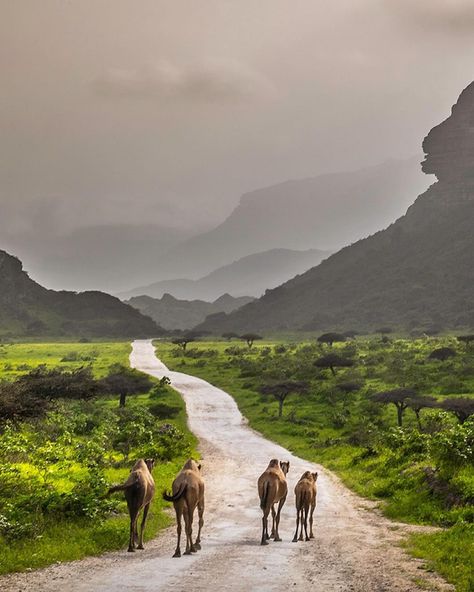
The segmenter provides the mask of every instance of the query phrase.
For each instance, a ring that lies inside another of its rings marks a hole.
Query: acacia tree
[[[196,335],[194,334],[189,333],[182,336],[178,338],[176,338],[172,340],[172,344],[177,345],[185,352],[187,347],[188,343],[194,342],[196,339]]]
[[[465,344],[466,348],[470,349],[470,347],[474,342],[474,334],[466,334],[468,335],[463,335],[457,336],[457,340],[460,342]]]
[[[474,415],[474,400],[466,397],[457,397],[455,398],[450,398],[446,399],[439,404],[439,407],[445,410],[453,413],[458,419],[462,425],[471,415]]]
[[[331,346],[336,342],[345,342],[347,337],[343,334],[335,332],[327,332],[318,337],[317,341],[320,343],[324,344],[328,344]]]
[[[334,353],[330,353],[321,357],[314,362],[314,366],[326,369],[330,369],[333,376],[337,376],[336,375],[335,367],[351,367],[354,365],[354,361],[348,358],[346,358]]]
[[[255,340],[261,340],[262,338],[263,337],[255,333],[247,333],[242,335],[241,336],[240,338],[246,342],[249,348],[251,348],[252,347]]]
[[[288,395],[293,394],[304,394],[308,392],[309,386],[307,382],[301,381],[283,381],[285,382],[273,383],[264,385],[260,388],[260,392],[264,395],[271,395],[278,401],[279,407],[278,418],[282,417],[284,403]]]
[[[456,356],[456,352],[453,348],[449,347],[442,347],[432,351],[429,356],[429,359],[434,360],[445,361],[451,358]]]
[[[416,390],[409,388],[398,388],[393,390],[378,392],[371,396],[371,399],[375,402],[386,404],[394,404],[397,410],[398,427],[402,427],[403,419],[403,413],[409,404],[409,400],[416,398]]]
[[[222,334],[222,338],[226,339],[226,340],[230,341],[234,338],[239,338],[239,336],[237,333],[231,332],[226,332]]]
[[[106,393],[113,394],[119,394],[119,407],[125,407],[126,403],[126,397],[129,395],[144,393],[149,391],[153,385],[153,381],[146,375],[136,370],[120,365],[114,365],[109,375],[102,379],[101,386]]]
[[[421,410],[425,408],[432,408],[437,405],[437,401],[435,397],[428,395],[416,395],[408,400],[408,407],[412,409],[416,416],[418,426],[420,431],[422,430],[420,415]]]

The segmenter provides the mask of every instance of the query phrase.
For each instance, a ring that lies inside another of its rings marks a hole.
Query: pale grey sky
[[[474,78],[474,3],[470,0],[80,0],[0,0],[0,231],[37,229],[49,233],[56,227],[72,228],[97,222],[172,225],[212,224],[219,221],[234,206],[242,192],[288,179],[311,176],[321,172],[355,168],[391,157],[407,157],[420,152],[422,137],[446,116],[459,93]]]

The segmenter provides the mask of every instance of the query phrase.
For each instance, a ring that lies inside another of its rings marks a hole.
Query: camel
[[[318,476],[317,472],[313,473],[306,471],[301,477],[295,487],[295,499],[297,515],[296,520],[296,529],[293,542],[303,541],[303,527],[305,532],[305,540],[308,541],[314,537],[313,530],[313,515],[316,505],[317,487],[316,483]],[[310,534],[308,537],[307,525],[308,521],[308,514],[309,512]],[[300,535],[298,540],[298,531],[301,523]]]
[[[151,472],[156,462],[152,459],[140,459],[134,465],[127,480],[124,484],[114,486],[109,489],[108,494],[124,490],[130,516],[130,534],[128,552],[135,552],[135,546],[138,542],[138,549],[144,550],[143,540],[145,525],[149,508],[155,492],[155,484]],[[143,515],[140,530],[140,536],[138,539],[138,527],[137,529],[138,515],[143,508]]]
[[[181,517],[184,517],[186,540],[186,548],[184,554],[188,555],[201,549],[201,532],[203,524],[204,502],[204,481],[201,476],[201,465],[190,458],[184,465],[182,469],[173,482],[172,487],[172,495],[163,491],[163,498],[167,501],[173,502],[176,515],[177,525],[177,546],[173,557],[181,557],[180,543],[181,537]],[[198,511],[199,525],[197,537],[194,545],[192,539],[192,528],[194,511],[197,506]]]
[[[286,500],[288,490],[286,478],[290,465],[289,461],[284,462],[280,462],[276,459],[272,459],[267,468],[258,480],[258,491],[260,499],[260,507],[263,512],[261,545],[267,545],[268,541],[272,536],[275,542],[283,540],[279,536],[278,530],[281,510]],[[272,531],[270,536],[268,533],[268,516],[271,510],[272,514]],[[278,507],[276,511],[274,507],[278,502]]]

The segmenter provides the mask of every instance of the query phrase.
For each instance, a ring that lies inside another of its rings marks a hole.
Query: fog
[[[234,207],[242,193],[280,181],[375,164],[391,157],[404,158],[419,153],[422,137],[448,114],[459,93],[472,80],[474,7],[470,0],[336,0],[330,3],[317,0],[204,1],[156,0],[24,0],[17,2],[1,1],[0,29],[0,209],[0,248],[21,243],[23,236],[45,238],[93,225],[153,225],[195,233],[219,223]],[[28,259],[28,246],[21,253]]]

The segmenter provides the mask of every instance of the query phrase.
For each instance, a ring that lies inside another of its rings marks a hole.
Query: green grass
[[[172,369],[198,376],[221,388],[233,396],[242,412],[254,429],[303,458],[322,464],[339,475],[345,484],[360,495],[378,501],[383,512],[392,519],[421,524],[455,525],[445,531],[411,537],[407,544],[411,552],[426,559],[462,592],[470,591],[468,582],[472,568],[472,558],[467,559],[468,543],[472,545],[472,505],[448,508],[443,499],[432,494],[425,484],[422,469],[433,462],[429,455],[397,452],[398,443],[373,450],[367,443],[351,444],[349,436],[357,430],[365,409],[369,393],[396,387],[399,380],[407,379],[420,385],[420,390],[440,398],[453,395],[474,396],[474,369],[472,352],[467,352],[448,335],[436,340],[398,340],[383,346],[379,340],[358,340],[356,345],[358,361],[357,368],[339,370],[335,380],[327,371],[311,382],[311,392],[308,396],[289,395],[285,403],[283,418],[277,418],[277,402],[271,398],[265,398],[257,391],[263,376],[278,376],[281,369],[289,368],[296,378],[305,378],[312,365],[305,357],[300,343],[297,348],[290,346],[281,357],[263,352],[283,342],[260,341],[240,357],[252,364],[239,363],[224,351],[231,346],[243,347],[237,342],[214,341],[191,343],[189,355],[181,356],[173,345],[161,341],[156,343],[158,356]],[[345,402],[327,400],[335,381],[361,379],[365,384],[364,391]],[[396,426],[396,411],[393,405],[380,407],[372,403],[374,415],[370,425],[384,433],[392,426]],[[451,481],[468,500],[474,497],[474,469],[468,466],[461,470],[454,470]],[[458,347],[459,354],[456,359],[443,363],[428,361],[429,352],[442,344]],[[407,409],[404,422],[409,431],[416,428],[416,417]],[[214,350],[214,354],[195,358],[192,350]],[[276,357],[274,367],[266,361],[269,355]],[[456,426],[457,420],[447,417],[447,424]],[[426,423],[430,414],[422,411],[422,420]],[[337,424],[337,415],[344,415],[342,425]],[[347,345],[343,344],[333,348],[342,352]],[[295,366],[287,363],[292,357],[296,360]]]
[[[117,502],[115,513],[103,520],[42,515],[38,519],[41,523],[31,536],[5,539],[0,534],[0,574],[42,567],[52,563],[74,560],[116,549],[125,549],[128,543],[129,521],[123,494],[117,493],[110,497]],[[35,487],[45,487],[60,494],[69,493],[77,482],[88,473],[81,460],[74,461],[78,448],[88,444],[89,437],[72,434],[70,442],[67,435],[76,412],[84,414],[91,413],[91,418],[102,409],[108,413],[118,407],[118,396],[106,396],[93,401],[84,402],[68,401],[58,408],[58,420],[66,427],[58,429],[63,442],[58,449],[64,457],[37,465],[38,450],[20,454],[17,459],[10,452],[10,467],[18,471],[22,478],[35,484],[31,491],[35,495]],[[127,364],[131,349],[130,342],[102,342],[98,343],[32,343],[0,346],[0,379],[11,380],[44,363],[51,369],[57,367],[72,369],[91,363],[95,377],[105,376],[109,367],[116,363]],[[189,454],[196,456],[196,438],[188,431],[185,405],[180,395],[168,386],[157,395],[144,394],[127,397],[127,407],[131,410],[142,407],[148,410],[159,407],[160,421],[176,426],[183,434],[186,452],[167,461],[159,461],[153,472],[157,492],[147,520],[146,541],[172,522],[171,514],[165,510],[170,506],[161,499],[161,491],[170,488],[172,481]],[[133,449],[128,460],[123,453],[115,451],[104,456],[106,481],[110,484],[124,482],[137,454]],[[46,446],[57,447],[58,424],[54,418],[48,427],[46,420],[39,420],[31,424],[26,422],[21,430],[28,442],[33,440],[35,431],[40,430]],[[3,497],[0,490],[0,516],[11,500]],[[47,441],[47,430],[51,430],[51,440]],[[5,435],[0,434],[0,443]]]
[[[131,349],[130,343],[124,342],[70,343],[53,342],[47,343],[0,344],[0,380],[12,380],[21,375],[40,365],[44,365],[50,368],[74,369],[83,366],[91,365],[95,376],[99,378],[105,376],[109,367],[116,362],[128,366],[128,360]]]

